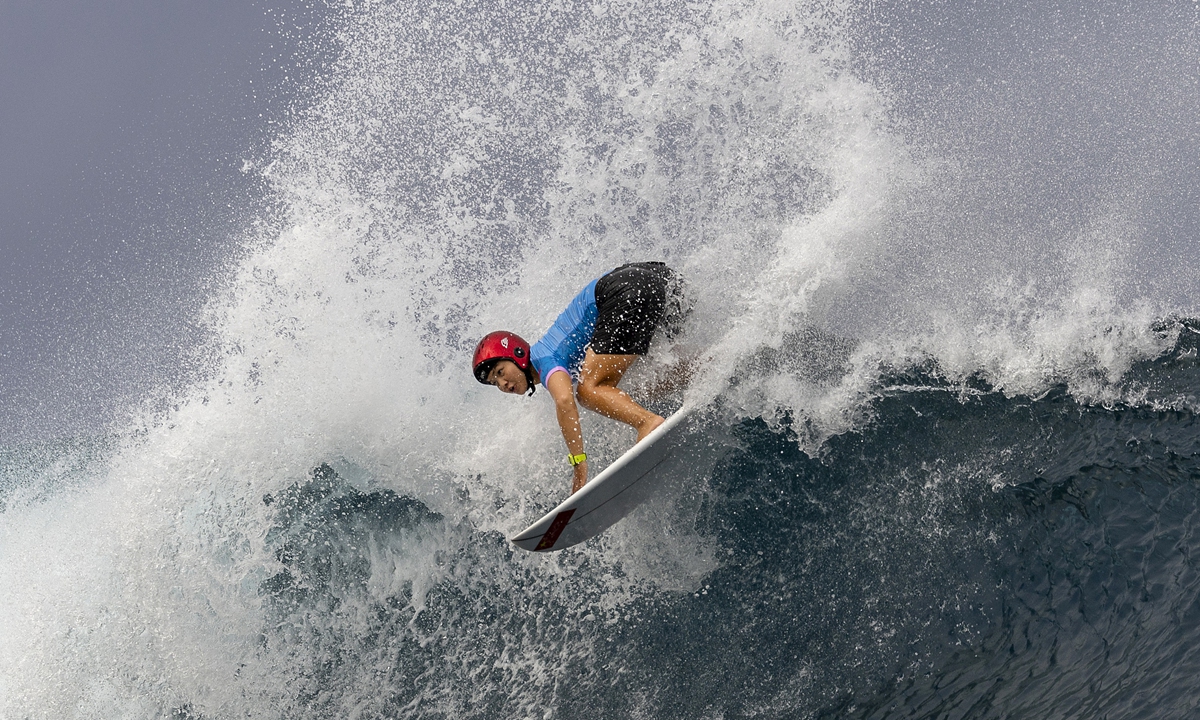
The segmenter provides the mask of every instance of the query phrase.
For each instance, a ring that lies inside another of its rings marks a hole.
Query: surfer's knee
[[[591,410],[607,415],[611,414],[608,410],[615,400],[611,390],[615,389],[615,384],[607,382],[603,379],[591,378],[583,378],[576,387],[576,397],[583,406]]]
[[[597,403],[600,399],[597,390],[597,384],[589,379],[583,379],[578,384],[576,388],[576,397],[580,403],[589,409],[595,410]]]

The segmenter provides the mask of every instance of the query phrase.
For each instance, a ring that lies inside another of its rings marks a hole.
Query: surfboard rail
[[[668,417],[666,421],[593,478],[581,489],[510,540],[521,549],[536,552],[556,551],[575,545],[597,535],[626,516],[652,493],[657,484],[652,482],[657,470],[670,456],[683,434],[682,429],[691,415],[693,409],[686,405]]]

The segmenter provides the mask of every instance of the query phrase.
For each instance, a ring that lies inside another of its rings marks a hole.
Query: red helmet
[[[524,373],[532,390],[534,384],[530,364],[530,345],[515,333],[504,331],[496,331],[483,336],[475,350],[472,363],[475,376],[482,383],[487,383],[487,376],[497,361],[506,359],[514,362]]]

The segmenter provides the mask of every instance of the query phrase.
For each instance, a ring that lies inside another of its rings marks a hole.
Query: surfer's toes
[[[666,420],[662,417],[657,415],[653,415],[637,426],[638,434],[637,441],[640,442],[654,430],[663,424]]]

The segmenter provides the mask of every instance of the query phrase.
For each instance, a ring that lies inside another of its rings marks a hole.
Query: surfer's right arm
[[[570,456],[574,457],[584,453],[584,446],[578,408],[575,398],[570,374],[564,372],[552,372],[544,384],[555,402],[556,416]],[[586,459],[573,467],[574,474],[572,494],[582,488],[587,482],[587,463]]]

